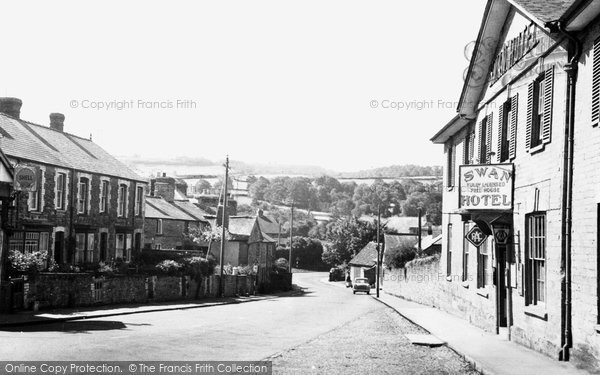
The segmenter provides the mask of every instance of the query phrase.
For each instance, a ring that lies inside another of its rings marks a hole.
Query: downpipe
[[[561,298],[561,325],[563,330],[561,338],[561,349],[559,353],[559,360],[568,362],[570,355],[570,349],[572,345],[572,304],[571,287],[572,217],[573,183],[574,128],[575,124],[575,106],[578,65],[582,50],[582,44],[580,40],[565,29],[562,21],[548,25],[552,31],[557,31],[569,40],[569,48],[572,52],[571,58],[564,68],[568,76],[566,102],[565,136],[564,147],[562,201],[563,205],[562,216],[561,266],[563,273],[561,284],[563,292]]]

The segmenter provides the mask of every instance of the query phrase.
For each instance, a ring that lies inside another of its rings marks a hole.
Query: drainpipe
[[[562,215],[561,267],[563,272],[562,287],[561,325],[563,330],[561,340],[561,350],[559,354],[559,361],[569,361],[569,351],[572,346],[572,337],[571,326],[572,322],[571,289],[571,278],[572,218],[572,203],[574,136],[576,88],[578,65],[582,50],[581,41],[564,28],[564,23],[560,21],[547,25],[551,31],[558,31],[569,40],[569,48],[573,54],[564,68],[568,77],[566,101],[566,113],[563,168]]]

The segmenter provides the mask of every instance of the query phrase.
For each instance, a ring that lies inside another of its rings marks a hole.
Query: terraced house
[[[600,213],[600,2],[587,0],[488,0],[487,5],[461,95],[457,115],[432,138],[432,142],[444,145],[445,159],[443,209],[443,239],[440,272],[445,279],[439,305],[486,329],[507,335],[510,339],[562,360],[575,360],[597,367],[600,362],[600,261],[599,255]]]
[[[20,119],[21,100],[14,98],[0,98],[0,147],[17,171],[27,169],[37,182],[35,191],[17,193],[10,216],[9,224],[12,228],[9,240],[9,249],[23,252],[48,251],[51,258],[57,263],[79,264],[118,260],[129,261],[134,251],[139,251],[143,242],[144,198],[147,187],[146,182],[91,140],[79,137],[64,131],[64,115],[57,113],[50,114],[50,126],[43,126]]]

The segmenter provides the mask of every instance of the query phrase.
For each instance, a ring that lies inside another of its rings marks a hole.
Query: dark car
[[[343,281],[344,279],[344,273],[342,269],[338,268],[331,268],[329,274],[329,281]]]
[[[354,281],[352,288],[353,288],[353,293],[356,294],[356,292],[365,292],[370,295],[370,291],[371,287],[367,278],[356,278]]]

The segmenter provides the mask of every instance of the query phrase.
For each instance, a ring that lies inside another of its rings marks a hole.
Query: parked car
[[[338,268],[331,268],[329,274],[329,281],[343,281],[344,279],[344,273],[342,269]]]
[[[370,291],[371,287],[367,278],[356,278],[354,281],[352,288],[353,290],[353,294],[355,294],[358,292],[365,292],[370,295]]]

